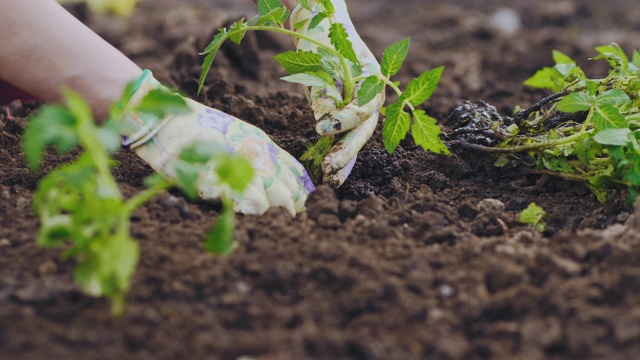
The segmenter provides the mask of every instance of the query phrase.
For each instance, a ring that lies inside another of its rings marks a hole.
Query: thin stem
[[[509,154],[534,150],[544,149],[566,144],[573,142],[583,136],[583,133],[579,133],[572,135],[565,138],[538,143],[516,146],[501,148],[489,147],[477,144],[463,143],[458,143],[465,148],[490,154]],[[592,129],[584,132],[592,132]]]
[[[175,182],[171,181],[167,179],[163,179],[163,180],[157,183],[132,197],[126,202],[122,211],[126,215],[127,219],[136,209],[152,199],[159,194],[165,191],[175,185]]]
[[[307,41],[317,46],[324,48],[339,58],[342,66],[345,77],[344,82],[344,99],[343,103],[346,104],[352,100],[353,95],[352,93],[355,80],[352,79],[352,74],[346,59],[340,52],[329,46],[319,41],[307,36],[294,31],[283,28],[268,26],[258,26],[250,25],[242,30],[255,30],[272,31],[280,33],[299,38],[299,39]]]

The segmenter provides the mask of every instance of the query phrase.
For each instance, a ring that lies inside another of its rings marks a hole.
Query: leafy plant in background
[[[526,85],[550,90],[555,93],[534,104],[531,108],[517,112],[512,118],[506,117],[499,120],[490,120],[487,129],[500,129],[502,141],[495,148],[470,143],[467,147],[500,156],[496,164],[503,167],[513,160],[532,164],[539,172],[586,183],[599,200],[605,202],[620,186],[628,189],[630,202],[640,194],[640,146],[639,142],[640,118],[640,52],[635,51],[630,60],[618,44],[596,47],[598,54],[593,60],[605,60],[610,66],[610,70],[605,78],[588,78],[574,60],[559,51],[553,51],[554,66],[543,68],[525,82]],[[519,154],[526,154],[525,158],[513,156]]]
[[[131,278],[137,265],[140,251],[138,243],[130,235],[130,218],[137,208],[171,187],[178,186],[190,197],[196,196],[198,175],[212,158],[221,186],[228,186],[232,191],[242,192],[253,176],[253,169],[246,159],[198,143],[182,151],[175,166],[177,180],[172,180],[157,174],[146,179],[147,189],[128,199],[123,197],[109,169],[115,164],[110,154],[120,148],[120,137],[113,122],[101,127],[95,125],[89,107],[79,95],[65,90],[66,105],[47,105],[31,118],[23,136],[23,145],[26,158],[32,170],[38,169],[46,146],[53,146],[58,152],[65,153],[79,146],[83,150],[75,162],[63,165],[52,171],[40,181],[35,195],[34,206],[41,222],[36,244],[46,247],[65,246],[64,257],[77,259],[75,279],[85,292],[97,296],[104,296],[112,300],[112,313],[117,316],[123,312],[125,296],[129,288]],[[133,109],[116,105],[112,118],[117,118],[128,111],[149,112],[161,116],[189,111],[187,105],[180,96],[161,90],[153,90]],[[223,212],[205,239],[205,249],[216,254],[228,254],[232,249],[232,239],[235,217],[230,199],[223,197]]]
[[[288,74],[283,80],[307,86],[322,87],[325,94],[335,102],[336,108],[341,108],[352,101],[354,94],[357,94],[358,105],[366,105],[388,86],[398,95],[398,100],[386,107],[383,134],[384,146],[391,154],[410,130],[416,143],[426,150],[445,154],[449,151],[439,138],[441,132],[434,119],[416,107],[424,103],[431,97],[439,82],[444,68],[440,67],[425,72],[409,82],[404,92],[399,88],[400,84],[392,81],[391,77],[399,71],[406,57],[410,42],[408,38],[387,47],[383,54],[381,65],[382,75],[362,76],[362,66],[358,60],[343,24],[332,21],[335,10],[330,0],[317,0],[314,5],[310,0],[300,0],[298,4],[316,15],[312,18],[292,25],[293,30],[287,29],[284,24],[290,13],[280,0],[258,0],[259,15],[249,20],[240,19],[228,28],[222,28],[203,52],[205,56],[198,87],[201,89],[215,57],[222,44],[228,39],[239,45],[248,31],[271,31],[285,34],[318,45],[317,53],[306,51],[290,51],[274,56]],[[295,31],[308,25],[309,30],[317,27],[325,18],[330,22],[329,36],[332,46],[324,44]],[[322,158],[331,147],[326,145],[335,141],[320,138],[319,146],[311,148],[306,157],[310,159]]]

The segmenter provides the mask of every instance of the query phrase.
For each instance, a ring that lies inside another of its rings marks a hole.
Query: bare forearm
[[[47,102],[55,102],[60,100],[60,88],[66,86],[82,94],[90,103],[99,118],[106,117],[110,104],[118,99],[125,85],[141,76],[141,69],[125,56],[72,16],[54,0],[1,0],[0,5],[0,77]]]

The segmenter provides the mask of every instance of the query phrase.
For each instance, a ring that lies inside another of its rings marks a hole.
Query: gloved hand
[[[260,129],[241,120],[215,109],[210,108],[190,99],[185,99],[192,112],[179,115],[170,115],[162,119],[146,114],[142,116],[127,114],[119,125],[124,135],[123,145],[128,146],[155,170],[170,177],[174,177],[173,163],[183,149],[197,142],[205,142],[245,156],[251,163],[255,171],[255,176],[245,192],[239,197],[233,198],[235,211],[247,214],[261,214],[271,207],[281,206],[286,208],[293,214],[303,210],[307,195],[315,188],[306,170],[289,154],[280,148]],[[129,99],[130,104],[137,104],[149,91],[163,87],[152,75],[149,70],[145,70],[140,79],[136,82],[133,96]],[[204,199],[218,198],[223,190],[212,186],[211,174],[201,174],[198,184],[199,195]]]
[[[323,182],[335,187],[341,186],[351,172],[356,160],[358,152],[366,143],[371,136],[377,124],[380,108],[384,102],[384,90],[366,105],[358,106],[357,95],[358,86],[354,87],[353,100],[343,108],[337,109],[334,102],[321,94],[315,89],[302,86],[305,94],[312,107],[316,121],[316,131],[321,135],[331,135],[346,132],[340,140],[328,153],[322,163],[322,168],[324,176]],[[371,52],[358,35],[348,14],[346,5],[344,0],[330,0],[335,8],[335,14],[333,20],[344,25],[351,41],[356,55],[362,66],[362,76],[378,75],[382,77],[379,63]],[[309,21],[300,29],[295,30],[305,35],[330,46],[329,31],[329,20],[325,19],[315,28],[308,30]],[[299,3],[292,12],[290,19],[291,24],[299,23],[304,20],[313,18],[316,14],[304,9]],[[317,46],[307,41],[292,38],[298,50],[317,52]],[[310,0],[312,6],[316,4],[314,0]]]

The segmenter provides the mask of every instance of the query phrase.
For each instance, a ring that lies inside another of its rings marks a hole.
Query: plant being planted
[[[528,85],[548,89],[554,92],[529,108],[515,113],[513,117],[502,117],[496,114],[485,116],[492,111],[476,111],[471,122],[467,122],[447,136],[449,139],[481,135],[485,138],[492,138],[482,145],[459,142],[465,147],[487,153],[499,155],[496,166],[505,166],[523,162],[535,167],[537,172],[586,183],[599,200],[605,202],[619,187],[628,188],[630,202],[634,200],[640,192],[640,76],[640,52],[634,51],[631,61],[618,44],[596,47],[598,54],[594,59],[605,59],[611,67],[605,78],[588,78],[574,60],[559,51],[553,51],[554,66],[542,69],[524,83]],[[486,144],[496,144],[492,148]]]
[[[112,300],[112,313],[117,316],[123,312],[124,300],[139,258],[139,245],[130,235],[130,218],[136,209],[167,189],[178,185],[188,196],[196,197],[198,177],[203,168],[212,161],[221,186],[226,186],[233,191],[242,192],[253,176],[253,169],[247,160],[199,142],[183,150],[175,164],[176,181],[157,174],[146,179],[147,189],[128,199],[123,197],[110,171],[114,163],[110,154],[120,148],[120,137],[117,127],[111,123],[101,127],[95,126],[89,106],[78,94],[65,90],[66,106],[47,105],[31,118],[23,136],[23,147],[28,164],[34,170],[39,167],[46,146],[52,146],[59,152],[68,152],[78,146],[83,150],[76,161],[53,170],[40,181],[35,195],[34,206],[41,222],[36,244],[46,247],[65,246],[64,257],[76,259],[75,281],[89,294],[106,297]],[[112,120],[127,111],[152,112],[156,115],[178,114],[189,110],[182,97],[163,90],[153,90],[144,97],[134,110],[121,105],[114,107]],[[205,249],[216,254],[228,254],[232,249],[232,239],[235,217],[230,199],[223,197],[223,212],[205,239]]]
[[[334,20],[335,8],[330,0],[300,0],[298,5],[315,15],[292,25],[291,31],[284,26],[290,13],[280,0],[258,0],[259,15],[249,20],[239,20],[229,27],[220,29],[202,54],[206,54],[199,83],[201,89],[219,48],[227,39],[239,45],[248,31],[271,31],[288,35],[300,41],[306,41],[315,46],[317,51],[290,51],[274,56],[288,74],[283,80],[301,84],[333,102],[333,107],[340,109],[351,103],[355,97],[358,106],[365,106],[389,87],[398,95],[398,99],[383,109],[384,116],[383,141],[388,152],[392,153],[410,131],[417,145],[437,153],[447,154],[448,150],[439,137],[441,132],[434,119],[418,108],[432,96],[443,72],[443,66],[427,71],[409,82],[404,91],[400,90],[400,84],[390,79],[399,71],[406,57],[410,42],[408,38],[387,47],[383,54],[379,73],[372,75],[362,75],[373,71],[363,71],[363,66],[359,61],[344,25]],[[340,136],[324,136],[306,152],[302,159],[307,161],[308,169],[316,179],[320,169],[320,163],[333,144],[337,142]],[[329,45],[301,33],[303,28],[307,32],[328,24]]]

